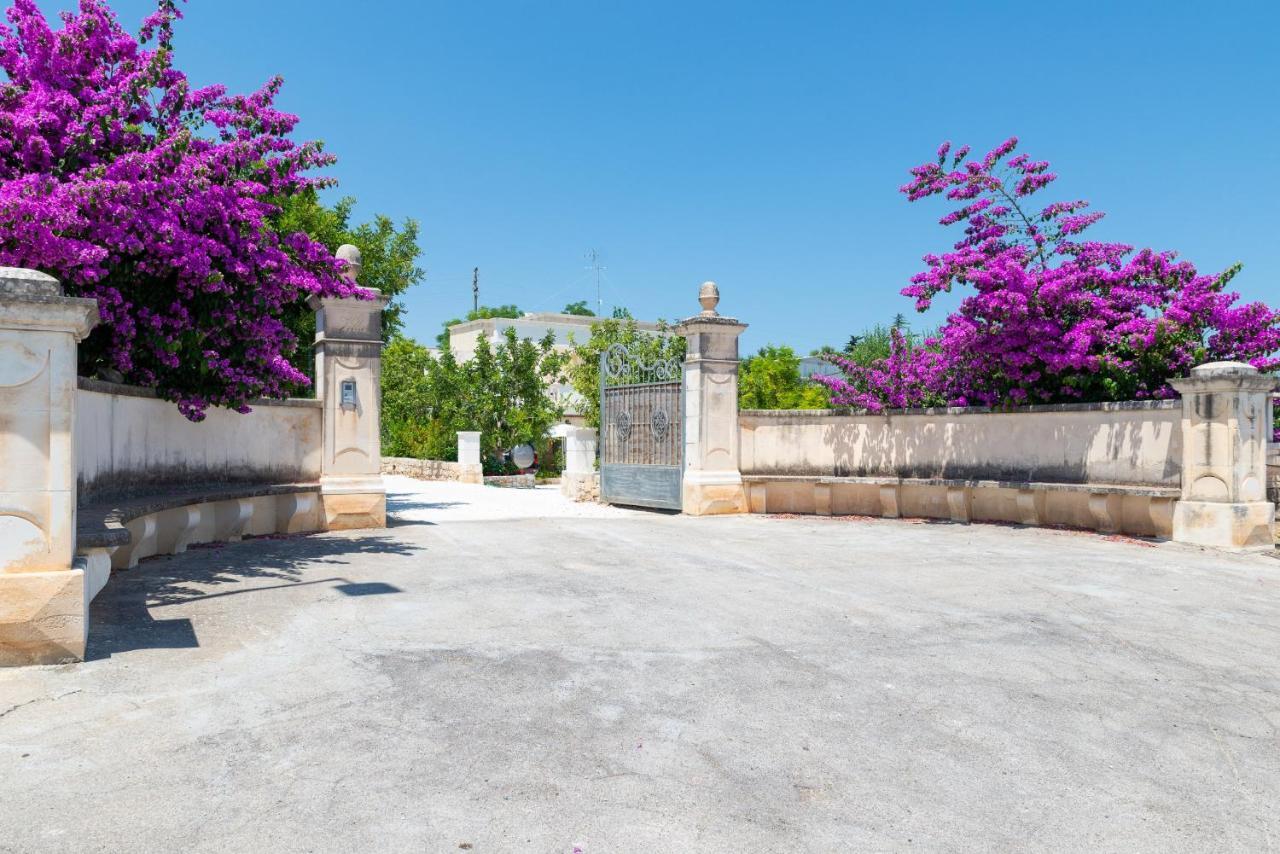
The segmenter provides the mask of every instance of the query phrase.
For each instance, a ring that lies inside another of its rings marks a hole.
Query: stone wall
[[[151,390],[81,378],[76,394],[75,431],[77,481],[81,500],[168,483],[214,482],[315,483],[321,477],[322,403],[316,400],[257,401],[249,415],[212,407],[202,422],[189,422],[171,402],[158,399]]]
[[[1025,407],[1008,412],[977,408],[890,411],[883,414],[852,414],[823,411],[744,411],[739,415],[742,475],[865,476],[964,479],[1178,487],[1181,473],[1181,404],[1175,401]]]
[[[455,462],[409,458],[382,457],[382,474],[401,475],[427,481],[460,481],[462,465]]]
[[[524,474],[484,476],[483,484],[487,486],[506,488],[531,489],[537,487],[536,476],[532,473],[522,473]]]
[[[1268,494],[1273,502],[1280,504],[1280,443],[1270,445],[1268,457]]]
[[[1172,534],[1183,463],[1183,406],[1176,401],[1026,407],[1015,411],[966,408],[891,411],[877,415],[821,411],[749,411],[739,417],[742,471],[752,512],[938,518],[955,522],[994,521],[1033,525],[1055,525],[1167,538]]]

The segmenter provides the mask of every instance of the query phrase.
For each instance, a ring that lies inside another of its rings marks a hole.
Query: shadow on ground
[[[387,528],[414,526],[431,526],[437,523],[424,520],[415,520],[399,518],[396,514],[406,511],[431,510],[444,510],[456,507],[469,506],[469,502],[457,501],[424,501],[413,496],[393,495],[387,495]]]
[[[90,613],[90,636],[85,660],[95,660],[131,650],[196,648],[200,645],[189,618],[155,619],[150,609],[227,596],[270,595],[272,591],[308,586],[331,586],[341,594],[352,597],[400,593],[400,589],[382,582],[354,582],[340,575],[303,580],[304,571],[313,576],[327,565],[344,568],[363,555],[406,556],[421,549],[387,536],[323,537],[301,535],[264,537],[235,544],[216,544],[194,547],[185,554],[159,557],[141,562],[136,569],[113,572],[110,582],[94,601]]]

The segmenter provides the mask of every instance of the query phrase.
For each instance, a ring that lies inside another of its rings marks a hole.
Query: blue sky
[[[711,277],[722,285],[722,310],[751,324],[743,347],[782,342],[806,351],[912,308],[898,292],[927,251],[943,249],[954,239],[937,223],[940,207],[907,203],[896,191],[909,167],[926,159],[944,138],[985,150],[1012,133],[1063,177],[1043,198],[1087,198],[1109,214],[1093,235],[1177,251],[1207,271],[1245,262],[1236,284],[1246,297],[1280,304],[1280,2],[1024,3],[480,2],[272,0],[191,0],[179,30],[178,62],[197,83],[221,82],[248,91],[276,72],[287,78],[281,106],[303,116],[299,135],[323,139],[338,156],[339,193],[358,197],[357,217],[381,213],[420,221],[427,282],[407,297],[409,333],[432,340],[442,320],[469,309],[471,268],[481,267],[482,302],[546,311],[596,295],[582,256],[593,247],[605,258],[605,305],[625,304],[639,317],[677,318],[694,312],[698,283]],[[150,4],[142,0],[115,0],[124,21],[137,22]],[[937,324],[937,310],[915,324]]]

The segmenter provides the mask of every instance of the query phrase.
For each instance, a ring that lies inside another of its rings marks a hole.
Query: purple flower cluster
[[[347,296],[363,294],[341,277],[342,267],[321,244],[300,233],[281,234],[272,224],[280,199],[332,181],[305,174],[334,162],[318,142],[296,143],[289,138],[299,119],[272,107],[282,82],[278,77],[251,95],[229,95],[221,85],[194,89],[172,63],[173,24],[181,16],[174,0],[161,0],[136,37],[124,30],[104,0],[80,0],[79,11],[62,13],[60,29],[52,30],[34,0],[14,0],[0,29],[0,65],[8,79],[0,85],[0,264],[36,268],[60,278],[70,294],[98,299],[103,323],[82,346],[83,366],[115,368],[129,381],[154,386],[195,421],[213,404],[244,410],[251,398],[283,396],[310,381],[288,362],[298,343],[282,321],[282,314],[310,295]]]
[[[902,292],[923,312],[937,294],[959,285],[973,289],[935,336],[914,347],[896,333],[889,358],[868,366],[833,357],[845,376],[814,378],[831,388],[835,404],[870,409],[947,405],[1009,406],[1036,403],[1163,398],[1174,396],[1169,382],[1203,361],[1243,360],[1266,372],[1280,367],[1280,312],[1261,303],[1239,304],[1239,295],[1225,289],[1240,265],[1215,276],[1203,275],[1173,253],[1077,239],[1103,215],[1089,210],[1086,201],[1056,202],[1035,210],[1029,197],[1056,180],[1047,163],[1014,153],[1018,141],[1012,137],[979,160],[968,160],[968,146],[950,156],[950,142],[940,147],[936,160],[911,169],[911,180],[900,189],[911,202],[939,195],[960,205],[939,220],[945,226],[960,225],[964,234],[947,253],[925,255],[926,266]]]

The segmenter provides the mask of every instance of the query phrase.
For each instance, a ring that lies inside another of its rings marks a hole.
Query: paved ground
[[[92,660],[82,665],[0,672],[0,849],[7,851],[441,851],[625,852],[1030,851],[1265,851],[1280,845],[1280,560],[1228,556],[1058,532],[876,520],[704,519],[564,506],[555,494],[396,482],[395,526],[384,532],[258,541],[155,560],[115,578],[95,604]]]

